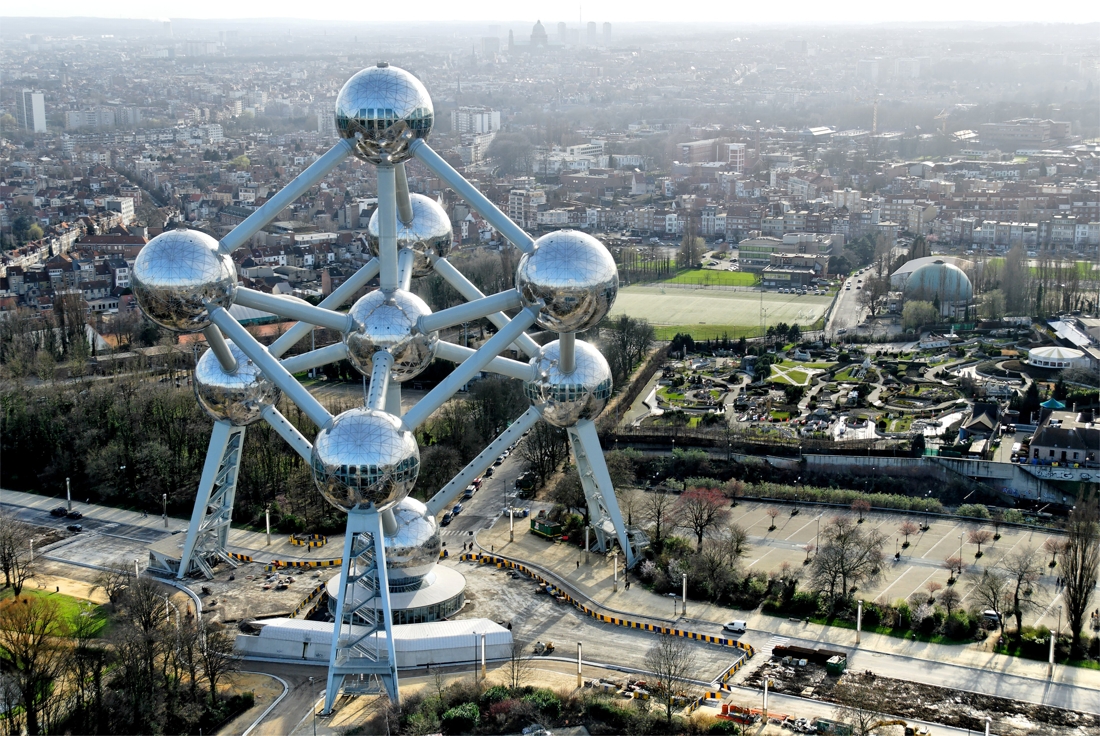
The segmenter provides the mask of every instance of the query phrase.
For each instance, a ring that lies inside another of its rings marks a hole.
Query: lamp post
[[[612,554],[613,560],[613,592],[617,592],[618,588],[618,579],[617,556],[617,551]]]
[[[71,493],[70,478],[66,476],[66,490],[67,506],[67,510],[71,512],[72,508]]]
[[[271,536],[270,513],[270,507],[265,510],[266,539],[267,546],[271,546]]]
[[[578,641],[577,646],[577,687],[579,688],[583,687],[582,662],[582,643]]]
[[[820,521],[823,515],[823,512],[816,517],[815,550],[820,550]]]
[[[963,564],[963,535],[961,532],[959,536],[960,543],[959,550],[960,568]],[[961,574],[961,568],[960,570],[960,576]]]
[[[584,561],[586,565],[589,564],[589,535],[590,527],[585,525],[585,540]]]
[[[34,546],[35,538],[29,538],[30,554],[30,561],[33,562],[34,558]]]
[[[514,508],[511,506],[509,506],[509,541],[514,543]]]
[[[858,601],[857,614],[856,645],[860,644],[861,639],[862,614],[864,601],[862,599]]]
[[[167,494],[165,492],[162,496],[162,513],[164,528],[168,529],[168,523],[166,509],[167,498]]]
[[[313,719],[313,736],[316,736],[316,701],[314,700],[311,704],[312,713]],[[312,688],[315,680],[314,676],[310,676],[309,681],[311,688],[311,696],[312,694]]]
[[[686,602],[687,582],[687,578],[686,573],[682,573],[682,609],[681,613],[686,616]]]

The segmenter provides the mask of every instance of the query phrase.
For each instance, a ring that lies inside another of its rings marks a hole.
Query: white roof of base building
[[[1048,346],[1044,347],[1035,348],[1029,351],[1029,357],[1037,357],[1052,360],[1079,360],[1084,357],[1084,353],[1080,350],[1058,346]]]
[[[475,618],[459,620],[400,625],[393,626],[395,652],[408,652],[471,646],[475,635],[486,634],[486,645],[507,644],[512,640],[511,632],[493,621],[485,618]],[[310,641],[316,644],[331,644],[334,623],[284,618],[273,618],[249,622],[260,630],[259,637],[289,641]],[[367,633],[366,627],[355,626],[355,630]],[[378,632],[377,636],[384,639],[384,632]]]

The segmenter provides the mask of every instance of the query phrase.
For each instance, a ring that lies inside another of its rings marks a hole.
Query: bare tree
[[[531,657],[525,653],[526,649],[526,644],[513,637],[508,659],[504,666],[509,688],[517,690],[526,684],[534,671],[534,667]]]
[[[930,603],[934,602],[937,594],[940,591],[944,588],[943,584],[935,580],[931,580],[926,583],[925,587],[928,592],[928,602]]]
[[[1036,559],[1034,547],[1027,546],[1007,556],[1000,564],[1006,574],[1011,592],[1012,613],[1016,620],[1016,636],[1018,641],[1022,641],[1022,620],[1023,614],[1036,608],[1039,603],[1032,598],[1033,585],[1038,581],[1041,574],[1041,562]]]
[[[1063,596],[1065,601],[1068,622],[1072,632],[1072,650],[1075,656],[1082,657],[1081,634],[1097,581],[1100,562],[1100,527],[1095,503],[1090,498],[1087,502],[1080,496],[1067,521],[1065,544],[1061,553],[1061,562],[1065,584]]]
[[[33,536],[33,530],[31,526],[15,518],[10,513],[0,513],[0,568],[4,571],[5,587],[11,587],[16,597],[20,597],[25,581],[34,575],[30,547]]]
[[[696,657],[684,638],[665,635],[660,635],[657,642],[646,654],[645,667],[657,676],[657,683],[650,689],[658,702],[666,709],[666,722],[671,723],[673,710],[677,697],[687,686],[696,667]]]
[[[725,554],[727,564],[733,566],[737,564],[739,560],[747,554],[750,548],[748,531],[738,524],[730,524],[723,533],[719,535],[718,539]]]
[[[964,563],[962,558],[957,555],[951,555],[943,561],[942,565],[949,573],[952,580],[956,579],[961,575],[964,568]]]
[[[545,422],[538,422],[527,437],[520,445],[519,449],[521,457],[528,462],[529,466],[542,481],[546,480],[560,465],[568,456],[569,448],[565,431],[558,427],[554,427]]]
[[[728,506],[724,497],[718,489],[700,488],[694,488],[682,494],[678,500],[676,506],[677,513],[682,523],[689,527],[695,535],[697,540],[697,552],[702,550],[703,538],[712,527],[725,521],[729,514]]]
[[[949,616],[953,609],[958,606],[961,599],[960,595],[955,588],[947,588],[939,595],[939,601],[946,611]]]
[[[863,499],[857,499],[851,503],[851,509],[858,514],[858,523],[862,524],[864,520],[864,515],[871,510],[871,504],[867,501]]]
[[[104,591],[113,607],[117,607],[123,599],[125,592],[131,583],[132,571],[128,564],[111,565],[102,570],[94,577],[93,590],[99,589]]]
[[[847,515],[834,517],[822,531],[820,548],[814,558],[811,577],[813,587],[819,591],[827,593],[832,602],[850,595],[852,589],[873,582],[881,576],[883,560],[883,548],[886,538],[884,534],[874,529],[864,529]]]
[[[765,509],[765,513],[770,519],[770,524],[768,530],[769,531],[776,529],[775,519],[782,513],[776,506],[770,506]]]
[[[1008,579],[1004,572],[993,568],[986,568],[979,579],[972,585],[969,592],[980,606],[997,614],[1002,634],[1004,633],[1004,612],[1011,600],[1011,593]]]
[[[806,555],[803,563],[804,565],[809,563],[811,559],[811,554],[815,551],[816,547],[813,543],[807,543],[801,548],[805,551]]]
[[[909,545],[908,537],[918,532],[920,528],[918,524],[912,520],[908,519],[905,519],[898,528],[899,532],[904,535],[904,541],[902,547],[906,549]]]
[[[993,536],[992,532],[987,529],[981,528],[969,530],[967,537],[968,541],[977,546],[976,558],[980,558],[983,554],[981,549],[982,545],[990,542]]]
[[[1043,550],[1051,555],[1051,559],[1048,567],[1053,568],[1057,566],[1057,556],[1063,552],[1065,545],[1065,540],[1055,537],[1050,537],[1043,543]]]
[[[50,711],[54,699],[60,695],[61,688],[54,686],[54,680],[63,674],[67,647],[61,642],[65,627],[58,603],[47,598],[27,597],[0,608],[0,660],[8,665],[8,676],[14,680],[25,712],[25,731],[33,736],[50,730],[50,724],[42,722],[44,714]]]
[[[240,657],[234,652],[235,636],[229,628],[217,628],[201,623],[202,635],[200,641],[200,656],[204,675],[210,689],[211,704],[216,704],[218,699],[217,692],[217,686],[221,679],[239,668]]]
[[[676,519],[675,505],[677,500],[674,495],[657,490],[644,493],[644,498],[641,504],[641,514],[643,519],[654,528],[654,543],[659,545],[662,538],[662,530],[674,526]]]

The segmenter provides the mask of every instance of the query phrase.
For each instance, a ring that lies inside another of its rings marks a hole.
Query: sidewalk
[[[638,615],[659,621],[672,622],[699,632],[715,634],[723,622],[736,618],[747,620],[750,643],[759,650],[771,635],[836,646],[867,653],[909,658],[939,665],[952,665],[987,674],[1031,679],[1034,685],[1063,685],[1073,688],[1086,688],[1094,694],[1100,691],[1100,671],[1066,666],[1055,667],[1053,680],[1048,680],[1046,663],[994,654],[988,644],[948,645],[914,641],[873,633],[863,632],[860,645],[856,645],[856,632],[850,629],[805,623],[759,613],[752,614],[708,603],[688,600],[688,616],[680,616],[681,599],[653,594],[638,584],[626,590],[621,578],[623,561],[620,556],[620,579],[617,593],[613,589],[611,558],[590,552],[589,563],[584,564],[584,550],[565,544],[553,543],[529,533],[527,523],[516,523],[515,542],[509,542],[507,523],[497,522],[492,528],[477,533],[480,548],[549,570],[593,603],[615,613]]]

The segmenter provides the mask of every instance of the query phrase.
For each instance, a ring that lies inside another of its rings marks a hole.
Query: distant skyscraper
[[[612,36],[612,24],[608,22],[605,22],[602,27],[603,43],[605,47],[610,48],[611,44]]]
[[[43,93],[27,89],[23,89],[17,97],[16,116],[19,125],[22,129],[36,133],[46,133],[46,124]]]
[[[589,22],[587,25],[587,45],[591,47],[598,46],[597,24],[594,22]]]

